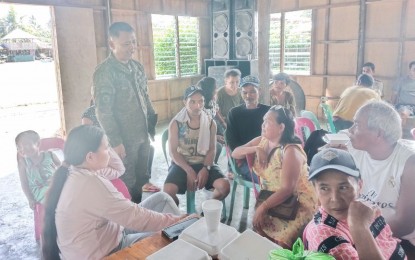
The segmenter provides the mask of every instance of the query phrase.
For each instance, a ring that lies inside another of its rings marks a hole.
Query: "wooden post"
[[[366,0],[360,0],[359,15],[359,24],[358,41],[357,58],[356,75],[360,75],[362,70],[362,68],[364,61],[365,44],[366,26],[366,11],[367,9],[366,4]]]
[[[260,87],[262,96],[260,100],[265,104],[269,104],[270,99],[269,90],[268,92],[269,86],[270,69],[269,54],[269,43],[270,21],[270,0],[261,0],[257,1],[258,15],[258,28],[262,28],[258,30],[258,63],[259,79],[261,83]]]

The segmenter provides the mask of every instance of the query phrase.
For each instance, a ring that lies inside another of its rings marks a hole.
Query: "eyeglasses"
[[[275,105],[271,107],[270,110],[277,111],[281,109],[282,109],[283,112],[285,117],[288,119],[289,118],[286,113],[284,107],[281,105]]]

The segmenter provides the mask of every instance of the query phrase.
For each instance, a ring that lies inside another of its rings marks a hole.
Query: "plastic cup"
[[[202,208],[204,215],[207,227],[207,231],[210,233],[218,231],[221,215],[223,205],[221,201],[214,199],[209,199],[211,200],[207,200],[202,203]]]

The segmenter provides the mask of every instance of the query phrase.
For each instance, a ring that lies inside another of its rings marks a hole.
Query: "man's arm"
[[[234,116],[235,108],[234,108],[229,112],[227,122],[227,128],[225,132],[226,141],[231,150],[234,150],[238,145],[237,130],[235,124],[235,120]]]
[[[404,168],[402,176],[399,197],[396,206],[396,213],[388,222],[393,232],[393,236],[400,238],[404,236],[413,232],[415,228],[415,223],[413,219],[415,215],[415,201],[413,198],[413,191],[415,184],[415,155],[412,155],[407,161]]]
[[[98,69],[94,74],[93,79],[93,91],[96,108],[96,116],[109,139],[110,143],[112,147],[116,147],[122,144],[122,140],[119,127],[113,113],[115,99],[115,95],[116,95],[114,86],[112,84],[109,74],[107,70]]]
[[[370,230],[370,226],[375,216],[375,210],[371,208],[362,202],[358,201],[352,201],[349,206],[348,215],[348,222],[350,230],[353,240],[355,246],[360,260],[385,259]]]
[[[204,165],[213,165],[214,158],[216,154],[216,124],[214,120],[211,120],[210,133],[209,149],[207,153],[206,154],[204,161]]]

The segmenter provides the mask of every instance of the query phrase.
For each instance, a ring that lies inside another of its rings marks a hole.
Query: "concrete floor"
[[[229,223],[226,219],[224,223],[234,227],[240,232],[242,232],[247,228],[252,228],[252,220],[254,211],[255,199],[252,189],[251,191],[249,209],[243,209],[243,188],[239,185],[236,193],[232,219]],[[161,135],[168,125],[166,122],[157,126],[157,134],[153,145],[155,148],[155,156],[153,162],[151,182],[159,187],[163,187],[164,181],[167,176],[168,166],[163,154],[161,140]],[[201,203],[212,196],[211,192],[204,190],[196,191],[196,209],[199,214],[201,211]],[[226,174],[227,168],[227,162],[226,155],[223,153],[219,159],[218,163],[224,174]],[[182,212],[186,212],[186,195],[179,195],[180,202],[179,207]],[[231,198],[231,194],[229,194],[225,201],[227,213],[229,218],[229,211]],[[142,197],[145,198],[152,193],[147,193]],[[168,154],[168,159],[170,165],[170,158]],[[231,189],[232,187],[232,181],[231,184]]]

